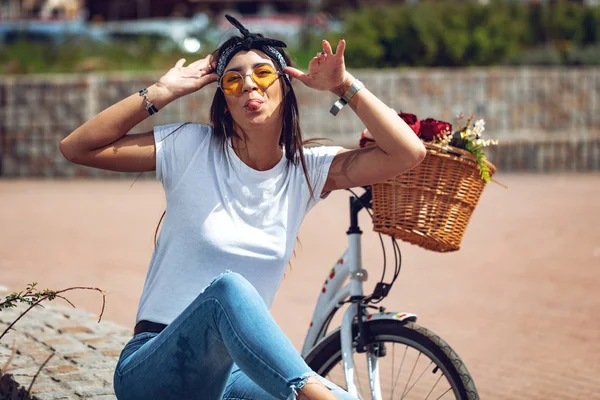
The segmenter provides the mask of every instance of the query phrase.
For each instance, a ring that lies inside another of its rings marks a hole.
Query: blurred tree
[[[594,8],[591,7],[584,9],[583,13],[582,22],[581,43],[584,45],[589,45],[600,42],[600,7],[596,7]]]

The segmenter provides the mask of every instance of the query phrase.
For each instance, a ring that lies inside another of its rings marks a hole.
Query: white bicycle
[[[416,324],[417,315],[411,313],[387,312],[379,304],[388,294],[400,271],[401,255],[396,239],[392,238],[395,260],[394,276],[390,284],[382,282],[385,275],[385,247],[383,276],[371,295],[365,296],[363,292],[363,282],[367,280],[367,271],[362,268],[361,247],[361,231],[358,225],[358,214],[364,207],[368,212],[371,207],[371,187],[365,186],[365,193],[360,196],[353,194],[350,199],[350,227],[348,231],[349,246],[327,277],[316,305],[302,351],[302,355],[312,369],[360,399],[479,399],[473,380],[462,361],[446,342],[429,330]],[[349,304],[343,315],[341,326],[327,333],[333,317],[345,304]],[[379,312],[370,313],[371,308]],[[344,285],[347,278],[349,283]]]

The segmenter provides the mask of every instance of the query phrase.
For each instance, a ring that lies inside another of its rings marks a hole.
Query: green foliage
[[[572,49],[566,55],[568,65],[589,65],[600,66],[600,43],[582,48],[577,47]]]
[[[37,282],[32,282],[34,283],[28,284],[25,291],[18,292],[14,292],[5,297],[0,303],[0,311],[17,306],[17,303],[25,303],[31,305],[33,305],[39,301],[43,298],[47,297],[48,300],[55,300],[57,292],[47,289],[40,291],[36,288]]]
[[[486,6],[473,1],[441,0],[394,5],[365,7],[343,14],[343,31],[325,37],[335,46],[341,36],[347,39],[346,62],[350,68],[394,68],[406,66],[480,66],[504,64],[517,65],[599,65],[600,27],[600,7],[585,6],[573,2],[559,1],[548,4],[492,0]],[[144,71],[164,70],[173,66],[177,59],[183,57],[189,60],[203,57],[216,46],[206,38],[200,53],[186,55],[167,42],[148,37],[128,38],[124,37],[110,43],[98,43],[72,38],[60,45],[39,44],[22,41],[0,46],[0,73],[86,72],[99,70]],[[303,41],[303,45],[288,49],[298,68],[304,68],[320,48],[321,33],[314,31]],[[340,0],[328,0],[326,6],[345,3]],[[353,10],[349,2],[345,7],[336,9]]]
[[[486,140],[481,137],[485,129],[485,121],[481,119],[472,123],[474,115],[470,116],[463,125],[463,115],[461,114],[458,118],[457,124],[462,127],[456,131],[452,132],[445,130],[440,132],[434,136],[433,143],[439,144],[443,146],[450,146],[465,150],[474,155],[479,168],[481,178],[487,183],[491,182],[491,177],[489,168],[487,164],[487,159],[484,150],[485,147],[498,144],[498,140]]]
[[[24,303],[29,304],[30,307],[26,310],[5,329],[4,332],[0,333],[0,340],[4,337],[21,318],[30,310],[45,300],[51,301],[58,297],[66,301],[71,305],[75,307],[69,300],[61,294],[73,290],[81,289],[88,290],[94,290],[100,292],[103,297],[103,303],[98,323],[100,322],[105,306],[105,300],[106,294],[100,288],[86,287],[72,287],[56,291],[48,289],[40,291],[36,288],[38,282],[32,282],[34,283],[28,284],[25,291],[15,292],[12,293],[0,300],[0,310],[17,307],[17,303]]]
[[[507,58],[504,63],[508,65],[519,65],[542,66],[556,66],[564,64],[563,54],[553,46],[546,46],[537,48],[533,48],[522,54],[517,54]]]
[[[165,42],[157,41],[147,37],[140,37],[135,39],[128,39],[105,43],[78,40],[73,38],[60,44],[27,42],[22,40],[0,47],[0,73],[62,73],[99,71],[151,71],[171,68],[179,58],[185,58],[190,61],[203,57],[209,52],[213,50],[213,45],[207,44],[203,47],[206,51],[191,55],[183,52]]]
[[[600,10],[591,8],[587,8],[583,11],[581,31],[581,36],[580,40],[583,45],[591,45],[600,41]]]
[[[573,49],[600,43],[600,7],[586,7],[574,3],[558,2],[554,5],[526,4],[518,2],[494,1],[487,5],[470,2],[437,1],[381,7],[367,7],[345,15],[345,27],[342,35],[348,40],[347,62],[350,67],[448,66],[492,65],[505,63],[520,64],[569,64],[567,53]],[[554,51],[545,50],[532,59],[529,50],[544,48],[554,48]],[[579,57],[579,63],[588,61],[589,57]]]
[[[470,152],[476,156],[477,162],[479,169],[481,178],[487,183],[491,182],[491,178],[489,168],[486,162],[487,160],[482,146],[477,145],[472,142],[468,142],[466,145],[466,150]]]
[[[512,65],[556,66],[560,65],[579,66],[600,66],[600,43],[583,47],[577,46],[573,46],[563,50],[558,49],[554,46],[548,45],[529,49],[526,53],[520,54],[510,57],[505,60],[505,64]]]

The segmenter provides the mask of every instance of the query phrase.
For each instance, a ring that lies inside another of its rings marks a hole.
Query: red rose
[[[410,126],[417,136],[420,136],[420,122],[415,114],[401,112],[398,114],[406,123],[406,124]]]
[[[451,124],[443,121],[439,121],[431,118],[424,119],[420,123],[420,137],[425,141],[433,141],[437,137],[441,137],[450,132],[452,132],[452,128]]]
[[[420,122],[415,114],[401,112],[397,114],[411,127],[417,136],[420,136]],[[359,144],[361,148],[365,147],[369,144],[371,144],[375,142],[372,136],[366,128],[361,134],[361,136]]]
[[[359,144],[360,148],[363,148],[372,143],[375,143],[375,141],[370,133],[367,129],[364,129],[361,134],[361,136]]]

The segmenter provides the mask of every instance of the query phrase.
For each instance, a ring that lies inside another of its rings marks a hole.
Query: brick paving
[[[534,175],[498,175],[497,179],[510,187],[506,190],[494,184],[487,187],[469,225],[460,251],[450,254],[436,254],[401,243],[404,261],[401,275],[385,304],[389,310],[413,312],[419,316],[418,323],[441,335],[461,356],[474,378],[482,399],[531,400],[600,400],[600,200],[600,174]],[[34,369],[44,360],[51,346],[67,354],[51,361],[40,385],[54,385],[62,391],[42,393],[49,398],[80,383],[78,398],[86,394],[97,400],[112,398],[103,382],[110,382],[117,354],[130,335],[152,248],[154,229],[164,206],[164,196],[157,182],[139,181],[130,189],[131,181],[0,181],[0,220],[7,229],[0,230],[0,286],[19,291],[34,279],[40,288],[61,289],[72,286],[97,286],[109,292],[103,323],[96,324],[102,298],[94,292],[70,292],[68,297],[78,307],[73,313],[89,310],[95,314],[73,314],[72,318],[29,316],[16,325],[36,357],[18,361],[29,374],[20,375],[26,385]],[[271,311],[298,350],[301,346],[324,277],[346,246],[348,193],[342,191],[334,193],[307,216],[299,235],[300,241]],[[371,232],[367,215],[362,215],[364,265],[370,273],[367,289],[373,285],[381,271],[381,252],[378,237]],[[7,356],[8,339],[3,339],[0,349],[0,366]],[[8,315],[0,311],[0,322]],[[52,376],[64,377],[59,383]]]
[[[3,339],[0,345],[0,359],[3,366],[12,353],[12,345],[16,346],[17,351],[6,373],[12,375],[12,380],[23,388],[28,388],[33,378],[50,354],[55,354],[40,372],[33,385],[30,393],[34,399],[41,400],[85,399],[102,400],[115,399],[112,382],[112,378],[117,359],[122,349],[132,335],[132,330],[108,321],[99,322],[96,314],[82,310],[47,302],[44,307],[30,310]],[[25,304],[0,312],[0,327],[2,331],[26,309]]]

